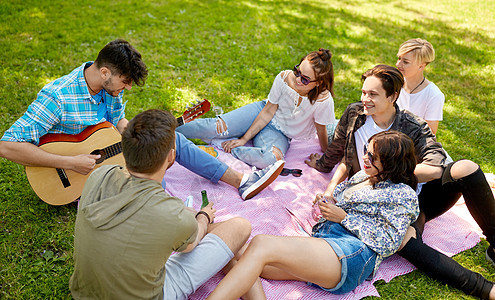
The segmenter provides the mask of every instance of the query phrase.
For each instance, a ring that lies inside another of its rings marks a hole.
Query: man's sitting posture
[[[241,218],[235,218],[211,225],[216,215],[211,203],[197,213],[185,207],[182,200],[168,195],[162,187],[161,182],[167,170],[175,161],[175,134],[176,120],[169,112],[158,110],[149,110],[139,114],[129,122],[122,136],[122,146],[127,170],[121,166],[103,166],[93,172],[86,183],[79,205],[75,227],[74,255],[75,265],[70,284],[72,294],[75,299],[184,299],[225,266],[245,243],[251,232],[250,222]]]

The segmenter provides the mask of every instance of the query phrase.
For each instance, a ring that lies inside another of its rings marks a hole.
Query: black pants
[[[466,269],[450,258],[423,243],[421,236],[424,227],[424,223],[442,214],[451,208],[462,195],[471,214],[482,230],[491,246],[495,246],[495,199],[483,172],[479,169],[473,173],[460,179],[454,180],[450,172],[453,162],[445,169],[441,178],[427,183],[423,186],[419,199],[421,214],[414,225],[417,233],[416,238],[411,238],[399,254],[431,277],[471,295],[487,299],[493,283],[487,280],[479,274]]]

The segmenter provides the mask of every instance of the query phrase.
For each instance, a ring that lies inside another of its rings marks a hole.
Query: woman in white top
[[[262,169],[284,158],[291,139],[311,139],[317,134],[322,151],[326,149],[328,141],[326,126],[335,121],[333,97],[334,76],[330,50],[320,48],[319,51],[312,52],[305,56],[293,69],[280,72],[275,79],[267,99],[259,102],[252,103],[215,118],[198,119],[177,128],[177,132],[181,133],[188,138],[197,138],[209,143],[218,139],[226,139],[221,143],[222,149],[252,166]],[[254,146],[244,146],[251,139]]]
[[[443,118],[443,107],[445,100],[445,96],[435,84],[425,78],[424,73],[425,67],[435,59],[435,52],[433,46],[427,41],[423,39],[417,38],[406,41],[401,45],[397,54],[398,58],[396,65],[404,77],[405,83],[400,93],[397,103],[400,109],[405,109],[424,119],[428,124],[432,132],[436,134],[439,123]]]

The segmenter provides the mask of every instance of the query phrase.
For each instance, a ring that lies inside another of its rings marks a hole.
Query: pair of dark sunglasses
[[[371,165],[373,164],[373,153],[372,153],[367,150],[367,146],[365,143],[364,148],[364,155],[365,153],[368,157],[368,159]]]
[[[311,82],[315,82],[318,80],[312,80],[308,77],[304,75],[302,75],[299,69],[300,64],[294,65],[293,72],[296,77],[301,77],[301,81],[303,85],[307,85],[311,83]]]
[[[282,176],[289,176],[287,175],[291,174],[295,177],[299,177],[302,176],[302,170],[300,169],[291,169],[283,168],[281,173],[279,174]]]

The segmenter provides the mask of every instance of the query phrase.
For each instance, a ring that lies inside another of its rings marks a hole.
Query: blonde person
[[[427,79],[424,74],[426,66],[435,59],[435,51],[431,43],[423,39],[417,38],[408,40],[401,45],[397,54],[398,59],[396,65],[404,77],[405,82],[402,88],[397,101],[399,108],[408,110],[425,120],[434,134],[436,134],[440,122],[443,118],[443,108],[445,100],[445,96],[435,84]]]
[[[445,96],[436,85],[425,77],[424,72],[427,65],[434,61],[435,57],[435,51],[431,43],[423,39],[418,38],[411,39],[401,44],[397,54],[397,61],[396,66],[404,77],[405,82],[400,92],[397,102],[400,109],[408,110],[426,121],[433,133],[436,134],[440,122],[443,118],[443,108],[445,100]],[[337,124],[331,124],[328,126],[329,145]]]
[[[398,249],[410,224],[415,221],[419,213],[418,200],[415,191],[417,179],[414,173],[416,160],[413,141],[404,134],[397,132],[383,132],[369,138],[363,158],[365,165],[364,170],[357,173],[349,180],[342,183],[336,188],[331,198],[324,198],[319,194],[316,199],[323,216],[313,228],[312,237],[292,237],[261,235],[255,236],[237,263],[207,299],[236,299],[248,291],[257,282],[258,276],[269,279],[280,280],[295,280],[308,282],[312,285],[335,294],[342,294],[351,291],[374,273],[383,259],[395,253]]]

